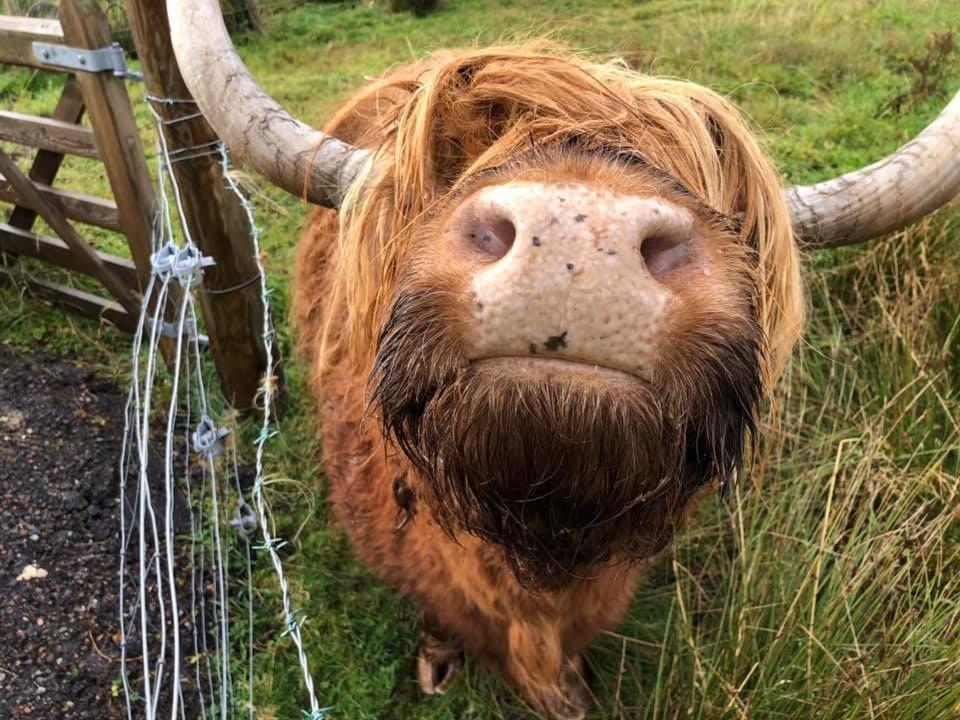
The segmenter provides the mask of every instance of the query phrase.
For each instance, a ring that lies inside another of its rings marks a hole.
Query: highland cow
[[[318,409],[333,510],[365,563],[423,609],[423,631],[416,671],[424,693],[441,693],[452,683],[466,651],[503,674],[535,705],[554,718],[582,718],[590,705],[580,652],[601,630],[618,625],[647,562],[670,542],[692,505],[713,487],[733,481],[755,428],[757,412],[783,368],[802,326],[803,304],[796,237],[853,242],[912,221],[944,201],[942,189],[891,214],[877,198],[893,185],[883,164],[817,187],[793,190],[790,211],[776,174],[736,110],[716,93],[690,83],[647,77],[613,64],[596,64],[569,52],[541,47],[505,47],[439,53],[369,84],[341,108],[321,136],[296,123],[244,76],[224,34],[210,39],[206,57],[183,38],[177,53],[198,102],[236,152],[277,183],[337,209],[317,208],[300,243],[296,269],[295,318]],[[171,19],[176,43],[180,28],[212,24],[216,9],[196,6]],[[825,216],[811,200],[819,194],[844,207]],[[238,119],[224,109],[232,105],[257,109]],[[228,88],[214,98],[208,86]]]
[[[800,329],[801,300],[798,256],[778,179],[735,111],[717,95],[694,84],[650,78],[560,53],[508,47],[440,54],[392,73],[361,91],[331,120],[327,133],[377,153],[376,171],[335,211],[318,208],[300,244],[296,276],[296,320],[317,400],[333,509],[362,558],[380,575],[423,607],[424,633],[417,663],[422,690],[439,693],[453,680],[464,649],[502,672],[536,705],[555,717],[580,717],[588,705],[579,653],[602,629],[615,627],[630,600],[644,563],[669,542],[690,506],[713,481],[727,482],[737,470],[762,396],[776,376]]]

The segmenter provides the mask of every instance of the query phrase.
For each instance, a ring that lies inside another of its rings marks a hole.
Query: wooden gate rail
[[[0,172],[4,173],[17,192],[28,200],[30,205],[63,240],[73,253],[77,261],[77,269],[99,280],[112,294],[132,317],[138,317],[140,308],[140,301],[134,296],[132,288],[123,282],[105,265],[101,256],[73,227],[64,216],[60,209],[53,204],[54,200],[45,198],[35,187],[28,177],[22,173],[15,163],[4,151],[0,149]]]
[[[66,122],[79,123],[83,115],[84,107],[79,85],[73,76],[68,76],[61,95],[53,112],[53,119]],[[41,149],[37,153],[27,176],[34,182],[52,185],[64,158],[63,154],[54,151]],[[15,229],[30,231],[37,217],[36,210],[17,204],[10,215],[8,224]]]
[[[31,278],[26,281],[26,285],[37,295],[47,298],[69,308],[82,315],[99,318],[108,321],[121,330],[131,333],[136,331],[138,318],[130,316],[122,305],[112,300],[103,298],[92,293],[39,278]],[[0,268],[0,277],[8,272]]]
[[[34,58],[32,47],[33,41],[59,43],[64,41],[63,33],[59,22],[51,20],[0,15],[0,37],[3,41],[0,45],[0,64],[12,64],[30,67],[41,67],[40,63]]]
[[[22,145],[94,159],[100,159],[94,132],[84,126],[48,118],[36,117],[8,111],[0,111],[0,140],[8,141]]]
[[[66,268],[81,271],[76,265],[74,251],[60,239],[17,229],[5,224],[0,224],[0,244],[18,254],[42,260]],[[101,252],[99,257],[103,264],[129,287],[137,287],[138,281],[135,264],[128,259]]]
[[[34,180],[33,185],[41,195],[59,204],[66,218],[88,225],[114,231],[122,232],[117,205],[111,201],[99,197],[64,189],[56,188],[42,182]],[[0,201],[4,201],[36,212],[37,208],[31,206],[28,199],[18,193],[10,182],[0,173]]]

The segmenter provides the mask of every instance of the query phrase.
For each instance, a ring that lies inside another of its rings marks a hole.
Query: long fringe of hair
[[[778,378],[801,329],[803,306],[798,254],[778,175],[765,157],[758,140],[736,109],[719,94],[694,83],[642,75],[615,63],[600,64],[561,49],[535,44],[439,53],[372,83],[346,104],[328,126],[333,130],[360,117],[367,125],[352,141],[375,150],[374,168],[349,191],[341,209],[335,273],[324,302],[327,310],[316,372],[343,362],[369,369],[378,334],[396,290],[410,236],[423,221],[472,174],[503,164],[527,147],[574,139],[642,154],[645,161],[673,175],[711,207],[740,221],[742,240],[756,250],[759,321],[765,336],[764,377],[768,387]]]

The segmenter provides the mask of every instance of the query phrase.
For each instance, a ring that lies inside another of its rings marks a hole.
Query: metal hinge
[[[44,64],[70,70],[96,73],[109,71],[115,76],[134,81],[143,81],[143,74],[128,70],[125,58],[125,52],[119,43],[114,42],[110,47],[95,49],[86,49],[41,42],[32,42],[32,48],[35,59]]]

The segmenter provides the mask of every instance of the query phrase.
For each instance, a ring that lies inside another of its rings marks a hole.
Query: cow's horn
[[[271,182],[293,194],[327,207],[339,207],[346,190],[358,176],[370,157],[369,151],[357,148],[317,131],[293,117],[266,93],[252,77],[237,54],[225,26],[218,0],[167,0],[167,10],[174,50],[183,77],[199,108],[231,152]]]
[[[233,153],[273,183],[316,204],[338,208],[344,193],[370,159],[370,153],[321,133],[292,117],[257,84],[238,57],[225,27],[217,0],[166,0],[174,50],[183,76],[201,111]],[[916,138],[885,159],[857,171],[810,186],[796,186],[784,190],[799,242],[811,247],[830,247],[866,241],[914,222],[952,200],[960,191],[960,92],[940,115]]]
[[[795,186],[784,190],[796,236],[806,247],[832,247],[862,242],[911,224],[939,208],[960,194],[960,91],[941,114],[917,137],[883,160],[861,169],[811,186]]]

